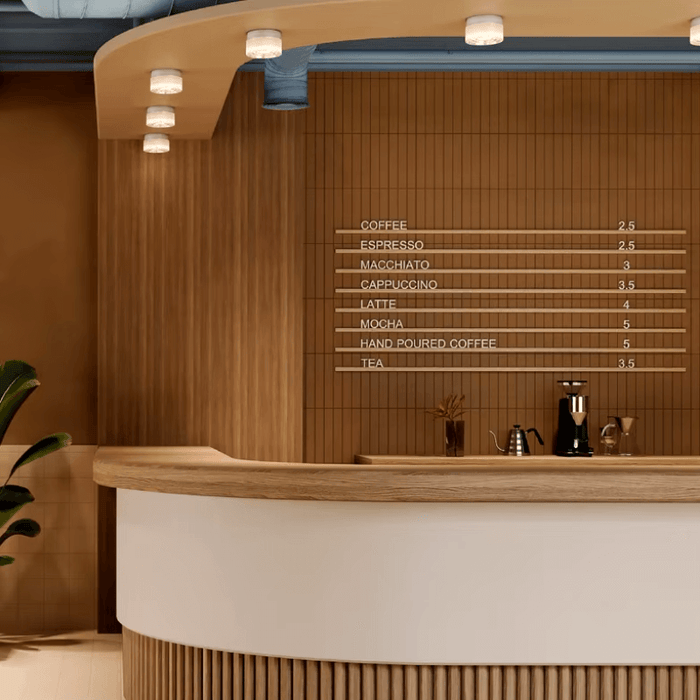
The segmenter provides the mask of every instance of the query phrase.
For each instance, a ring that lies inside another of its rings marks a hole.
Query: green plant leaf
[[[66,433],[56,433],[43,438],[36,443],[22,454],[12,467],[5,483],[7,482],[17,469],[26,464],[72,444],[72,439],[70,435]]]
[[[0,402],[0,443],[1,443],[12,420],[17,411],[28,397],[40,384],[36,378],[24,380],[18,380],[8,389]]]
[[[9,538],[15,536],[23,536],[31,538],[38,536],[41,531],[39,524],[35,521],[31,519],[21,519],[11,523],[6,530],[0,537],[0,546]]]
[[[27,363],[19,360],[9,360],[0,365],[0,443],[4,437],[7,428],[17,410],[35,387],[39,385],[35,369]]]
[[[9,556],[4,555],[6,556],[0,556],[0,566],[3,566],[8,565],[14,562],[16,558]]]
[[[24,380],[37,378],[36,371],[32,366],[25,362],[17,360],[8,360],[0,365],[0,404],[10,388],[18,379],[23,378]]]
[[[36,500],[29,490],[21,486],[9,485],[0,489],[0,527],[5,525],[18,511],[22,507],[26,504]]]

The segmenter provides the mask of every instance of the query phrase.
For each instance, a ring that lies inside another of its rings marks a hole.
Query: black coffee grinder
[[[555,453],[561,456],[581,456],[590,457],[594,451],[589,447],[589,438],[587,418],[588,408],[588,397],[579,393],[587,383],[585,380],[559,380],[558,384],[565,390],[566,397],[559,400],[559,411]]]

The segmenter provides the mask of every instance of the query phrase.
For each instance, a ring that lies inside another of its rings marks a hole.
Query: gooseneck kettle
[[[526,435],[528,433],[533,432],[541,445],[545,445],[538,431],[535,427],[525,430],[521,429],[519,424],[515,424],[509,433],[508,445],[507,449],[501,448],[498,444],[496,435],[493,431],[489,430],[494,439],[497,449],[501,452],[511,456],[523,456],[530,455],[530,451]]]

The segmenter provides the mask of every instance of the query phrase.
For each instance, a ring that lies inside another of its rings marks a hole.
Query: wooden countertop
[[[347,501],[498,502],[700,502],[700,456],[562,458],[553,456],[507,457],[502,456],[446,457],[357,456],[358,464],[313,464],[255,461],[235,459],[209,447],[102,447],[94,454],[93,479],[102,486],[166,493],[265,499]]]
[[[595,455],[591,457],[578,457],[574,458],[551,455],[532,455],[525,457],[517,457],[498,455],[479,455],[458,457],[399,455],[355,455],[355,462],[359,464],[400,467],[415,466],[444,467],[455,467],[459,470],[507,469],[520,471],[543,470],[569,471],[574,470],[597,471],[620,470],[633,470],[678,468],[682,470],[697,468],[700,473],[700,456],[638,456],[628,457]]]

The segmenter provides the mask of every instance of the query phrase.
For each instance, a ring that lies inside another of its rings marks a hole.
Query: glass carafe
[[[620,430],[614,416],[607,416],[607,423],[601,430],[601,442],[604,446],[604,456],[612,456],[619,453],[618,452],[617,448],[620,436]]]

